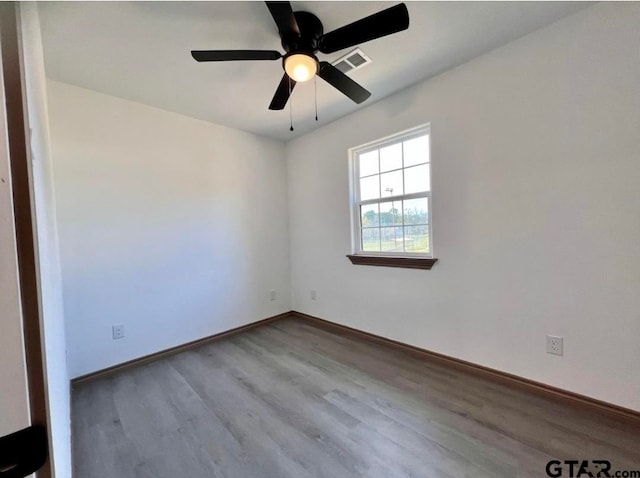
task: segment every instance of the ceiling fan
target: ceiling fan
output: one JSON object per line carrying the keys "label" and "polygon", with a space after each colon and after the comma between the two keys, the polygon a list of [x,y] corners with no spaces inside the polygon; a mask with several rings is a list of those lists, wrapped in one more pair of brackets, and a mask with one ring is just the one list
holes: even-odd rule
{"label": "ceiling fan", "polygon": [[294,12],[289,1],[267,1],[266,4],[278,28],[282,46],[286,53],[284,55],[274,50],[222,50],[190,51],[193,57],[197,62],[255,60],[274,60],[283,59],[284,75],[269,106],[270,110],[283,110],[296,83],[311,80],[316,74],[358,104],[366,100],[372,94],[327,61],[318,61],[315,52],[330,53],[407,29],[409,25],[409,17],[406,5],[402,3],[376,13],[325,34],[320,20],[312,13],[301,11]]}

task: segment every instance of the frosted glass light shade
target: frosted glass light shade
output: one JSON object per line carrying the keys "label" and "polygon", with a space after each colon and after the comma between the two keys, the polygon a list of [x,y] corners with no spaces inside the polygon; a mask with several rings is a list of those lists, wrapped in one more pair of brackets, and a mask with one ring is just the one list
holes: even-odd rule
{"label": "frosted glass light shade", "polygon": [[286,58],[284,66],[286,72],[288,76],[297,82],[304,82],[313,78],[317,72],[317,60],[311,56],[304,54],[293,54]]}

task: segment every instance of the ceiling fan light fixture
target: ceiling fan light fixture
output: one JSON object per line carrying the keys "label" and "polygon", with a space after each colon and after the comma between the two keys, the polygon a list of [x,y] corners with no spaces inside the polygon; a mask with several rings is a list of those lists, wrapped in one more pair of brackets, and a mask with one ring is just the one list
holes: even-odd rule
{"label": "ceiling fan light fixture", "polygon": [[[265,1],[266,5],[277,27],[285,55],[275,50],[191,50],[192,57],[199,62],[239,61],[252,60],[277,60],[282,58],[282,66],[285,71],[269,106],[269,110],[282,110],[288,102],[296,83],[309,81],[317,76],[358,104],[369,98],[372,94],[346,75],[344,71],[326,61],[320,62],[316,56],[317,51],[325,54],[332,53],[405,30],[409,27],[409,13],[406,5],[401,3],[360,19],[325,34],[322,22],[312,13],[304,11],[293,11],[290,1]],[[358,65],[350,60],[359,58],[350,53],[346,58],[354,68]]]}
{"label": "ceiling fan light fixture", "polygon": [[288,76],[297,82],[304,82],[313,78],[318,71],[318,62],[316,58],[307,54],[299,53],[295,53],[286,57],[284,61],[284,68]]}

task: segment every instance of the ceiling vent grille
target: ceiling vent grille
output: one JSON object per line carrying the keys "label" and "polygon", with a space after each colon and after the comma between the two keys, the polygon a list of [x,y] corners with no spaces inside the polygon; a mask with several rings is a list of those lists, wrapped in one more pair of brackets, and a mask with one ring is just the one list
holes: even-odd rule
{"label": "ceiling vent grille", "polygon": [[352,71],[363,67],[371,63],[372,61],[368,56],[364,54],[360,48],[357,48],[336,60],[332,64],[338,69],[345,74]]}

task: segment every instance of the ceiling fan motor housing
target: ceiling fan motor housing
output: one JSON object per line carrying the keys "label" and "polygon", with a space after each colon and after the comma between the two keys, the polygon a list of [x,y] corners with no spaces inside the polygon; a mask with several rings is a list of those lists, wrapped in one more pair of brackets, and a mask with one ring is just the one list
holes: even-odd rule
{"label": "ceiling fan motor housing", "polygon": [[295,18],[299,28],[300,35],[294,32],[288,32],[282,36],[282,45],[284,49],[288,54],[293,53],[304,53],[312,56],[318,49],[319,39],[324,33],[322,22],[313,14],[309,12],[299,11],[294,13]]}

